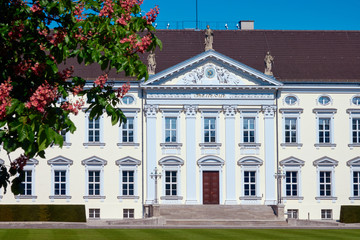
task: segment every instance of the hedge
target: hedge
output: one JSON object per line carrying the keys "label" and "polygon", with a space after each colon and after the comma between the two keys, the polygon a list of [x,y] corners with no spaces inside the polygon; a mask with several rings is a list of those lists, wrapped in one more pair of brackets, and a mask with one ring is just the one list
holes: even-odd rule
{"label": "hedge", "polygon": [[0,205],[0,221],[45,221],[68,222],[86,222],[85,205]]}
{"label": "hedge", "polygon": [[356,206],[350,205],[352,206],[341,206],[340,217],[340,222],[343,223],[360,223],[360,206]]}

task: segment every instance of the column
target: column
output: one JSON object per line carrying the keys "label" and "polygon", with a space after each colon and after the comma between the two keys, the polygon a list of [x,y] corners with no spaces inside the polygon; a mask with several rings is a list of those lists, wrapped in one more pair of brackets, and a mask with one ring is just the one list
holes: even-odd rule
{"label": "column", "polygon": [[275,118],[274,120],[276,108],[275,106],[263,106],[264,120],[264,128],[265,134],[264,138],[265,156],[265,205],[277,205],[276,196],[276,183],[275,179],[276,165],[276,151],[275,126]]}
{"label": "column", "polygon": [[224,106],[225,122],[225,156],[226,178],[226,197],[225,204],[229,205],[233,205],[237,204],[236,197],[236,187],[235,183],[236,177],[235,179],[236,172],[235,147],[235,114],[236,106]]}
{"label": "column", "polygon": [[150,176],[151,172],[154,171],[155,167],[157,166],[156,161],[156,148],[157,150],[156,139],[157,135],[156,128],[156,116],[158,109],[158,105],[145,105],[146,127],[146,172],[145,177],[146,175],[146,204],[153,204],[155,197],[155,181]]}
{"label": "column", "polygon": [[196,112],[197,108],[196,106],[186,105],[184,108],[186,116],[186,174],[186,204],[198,204],[197,197],[196,171],[197,167],[196,162]]}

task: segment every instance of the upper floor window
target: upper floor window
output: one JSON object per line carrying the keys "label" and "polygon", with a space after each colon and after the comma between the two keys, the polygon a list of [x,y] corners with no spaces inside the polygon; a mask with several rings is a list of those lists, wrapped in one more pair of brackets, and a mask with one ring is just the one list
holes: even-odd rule
{"label": "upper floor window", "polygon": [[297,118],[285,118],[285,143],[296,143],[297,141]]}
{"label": "upper floor window", "polygon": [[302,145],[300,139],[300,116],[303,111],[303,109],[279,109],[282,114],[282,125],[283,123],[282,131],[283,141],[280,145],[284,147],[287,146],[294,146],[301,147]]}
{"label": "upper floor window", "polygon": [[297,103],[298,100],[297,99],[295,96],[287,96],[285,99],[285,103],[289,105],[293,105]]}
{"label": "upper floor window", "polygon": [[89,119],[88,124],[88,142],[100,142],[100,121],[99,117],[98,119],[93,118],[95,119]]}
{"label": "upper floor window", "polygon": [[355,105],[359,106],[360,104],[360,96],[356,96],[352,98],[352,103]]}
{"label": "upper floor window", "polygon": [[173,142],[177,142],[177,118],[175,117],[166,117],[165,120],[165,142],[168,143]]}
{"label": "upper floor window", "polygon": [[322,105],[327,105],[331,103],[331,98],[328,96],[320,96],[318,99],[318,103]]}
{"label": "upper floor window", "polygon": [[331,119],[329,118],[319,118],[318,124],[319,122],[318,129],[318,137],[319,143],[330,143],[330,125]]}
{"label": "upper floor window", "polygon": [[334,116],[337,111],[336,109],[313,109],[313,112],[316,113],[316,119],[317,123],[316,130],[316,135],[317,143],[315,143],[315,147],[336,147],[336,145],[334,142]]}
{"label": "upper floor window", "polygon": [[360,118],[352,118],[352,143],[355,144],[360,144]]}
{"label": "upper floor window", "polygon": [[127,105],[133,104],[134,102],[134,98],[132,96],[126,95],[128,96],[124,96],[122,99],[122,102]]}
{"label": "upper floor window", "polygon": [[139,109],[124,109],[124,111],[123,111],[125,115],[127,120],[120,125],[119,130],[119,141],[116,145],[120,147],[127,146],[131,146],[135,147],[139,146],[138,137],[138,113]]}
{"label": "upper floor window", "polygon": [[130,143],[134,142],[134,118],[132,117],[128,117],[126,123],[123,123],[122,126],[122,142],[125,142]]}
{"label": "upper floor window", "polygon": [[252,143],[256,142],[255,139],[255,117],[247,117],[243,118],[243,142],[246,143]]}
{"label": "upper floor window", "polygon": [[214,117],[205,117],[204,120],[204,141],[205,143],[216,142],[216,118]]}

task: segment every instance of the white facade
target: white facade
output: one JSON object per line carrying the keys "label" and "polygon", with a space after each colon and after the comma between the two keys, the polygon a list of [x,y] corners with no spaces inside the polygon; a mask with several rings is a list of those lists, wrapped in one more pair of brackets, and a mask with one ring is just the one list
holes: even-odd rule
{"label": "white facade", "polygon": [[[133,83],[127,99],[123,99],[121,107],[128,119],[127,123],[120,126],[112,126],[110,120],[105,117],[90,122],[85,112],[81,112],[73,119],[77,127],[75,134],[66,136],[66,145],[61,149],[54,147],[47,151],[47,159],[33,159],[26,167],[29,176],[26,181],[28,191],[16,197],[9,193],[0,197],[1,204],[85,204],[88,212],[94,213],[97,208],[101,219],[121,219],[133,211],[135,219],[144,217],[144,205],[153,204],[156,198],[162,204],[223,204],[276,205],[280,201],[285,204],[285,212],[295,213],[302,219],[339,218],[340,205],[360,204],[360,87],[356,85],[287,85],[214,51],[208,51],[155,75],[144,83]],[[155,180],[150,176],[156,167],[161,175],[155,192]],[[279,166],[285,175],[280,186],[275,177]],[[6,152],[0,151],[1,157],[7,163]]]}

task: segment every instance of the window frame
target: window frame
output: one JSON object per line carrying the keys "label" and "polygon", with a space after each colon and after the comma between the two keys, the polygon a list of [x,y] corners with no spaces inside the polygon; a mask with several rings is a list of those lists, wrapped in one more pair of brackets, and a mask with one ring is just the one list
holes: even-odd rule
{"label": "window frame", "polygon": [[[329,106],[333,104],[333,100],[330,95],[323,94],[323,95],[318,96],[317,100],[316,101],[317,105],[325,106]],[[329,100],[330,101],[326,103],[320,102],[321,97],[322,98],[328,98]]]}
{"label": "window frame", "polygon": [[[301,142],[301,128],[300,130],[301,122],[301,114],[303,113],[303,109],[280,109],[280,113],[282,114],[282,120],[281,118],[282,124],[282,143],[279,145],[285,148],[286,147],[296,147],[300,148],[304,145]],[[286,142],[286,120],[288,119],[296,119],[296,130],[295,128],[296,134],[296,142]]]}
{"label": "window frame", "polygon": [[360,181],[360,157],[356,157],[348,161],[347,162],[347,166],[350,167],[350,194],[349,201],[350,199],[353,204],[354,200],[360,200],[360,183],[359,181],[356,185],[358,186],[358,195],[355,195],[354,192],[354,185],[355,185],[353,176],[354,174],[354,172],[358,172],[358,177]]}
{"label": "window frame", "polygon": [[138,118],[138,114],[140,110],[140,109],[135,108],[133,109],[122,109],[122,110],[124,114],[127,118],[133,118],[133,142],[124,142],[123,139],[123,124],[120,125],[119,130],[119,139],[117,145],[120,149],[121,148],[125,146],[132,146],[136,148],[140,145],[138,136],[139,132],[138,126],[139,122]]}
{"label": "window frame", "polygon": [[[239,167],[240,165],[240,177],[241,175],[240,194],[241,194],[239,198],[241,200],[245,203],[249,201],[255,201],[259,204],[263,196],[260,194],[260,167],[262,166],[263,162],[262,160],[256,157],[248,156],[249,157],[245,157],[241,158],[238,162]],[[245,172],[255,172],[255,195],[245,195]]]}
{"label": "window frame", "polygon": [[[316,175],[317,181],[316,179],[317,185],[317,196],[314,198],[320,202],[320,200],[332,200],[334,203],[337,200],[335,188],[336,184],[335,183],[335,168],[338,164],[338,161],[335,160],[328,157],[323,157],[319,159],[318,159],[313,162],[313,164],[316,168]],[[330,183],[331,195],[329,196],[325,194],[326,195],[321,195],[321,191],[320,186],[321,185],[320,178],[321,172],[330,172]]]}
{"label": "window frame", "polygon": [[[182,187],[181,180],[181,168],[184,164],[184,160],[178,157],[173,156],[169,156],[163,158],[159,160],[159,164],[162,168],[162,181],[162,189],[161,193],[160,200],[165,203],[179,203],[183,199],[181,185]],[[166,195],[166,172],[176,172],[176,195]]]}
{"label": "window frame", "polygon": [[[115,161],[115,165],[119,166],[119,194],[116,198],[120,200],[120,202],[124,199],[134,199],[135,202],[137,202],[139,198],[138,187],[138,178],[139,172],[138,174],[140,163],[141,165],[141,161],[136,159],[129,156]],[[134,173],[134,194],[132,195],[123,195],[123,171],[133,171]]]}
{"label": "window frame", "polygon": [[[162,151],[163,154],[174,154],[178,155],[181,154],[181,148],[183,144],[182,144],[180,140],[181,138],[181,125],[180,116],[182,109],[161,109],[162,113],[162,141],[160,144]],[[176,134],[176,141],[174,142],[166,142],[166,119],[168,118],[175,118],[176,120],[176,130],[175,128]]]}
{"label": "window frame", "polygon": [[[321,219],[324,220],[332,220],[333,218],[333,210],[331,209],[321,209]],[[330,212],[330,217],[328,217],[328,216]]]}
{"label": "window frame", "polygon": [[[221,144],[219,131],[220,123],[220,116],[219,116],[222,109],[201,109],[201,137],[201,141],[199,144],[201,152],[202,155],[209,154],[220,154],[220,148],[222,144]],[[205,119],[209,119],[207,118],[214,118],[215,120],[215,130],[214,128],[215,134],[215,142],[205,142]]]}
{"label": "window frame", "polygon": [[[89,215],[89,219],[93,220],[97,220],[101,219],[101,215],[100,215],[101,213],[100,208],[89,208],[88,211]],[[98,218],[97,216],[98,214]]]}
{"label": "window frame", "polygon": [[29,159],[23,169],[25,171],[31,171],[31,194],[20,194],[14,197],[17,199],[18,202],[21,199],[32,199],[32,200],[34,203],[37,198],[36,191],[36,165],[38,165],[39,161],[35,159],[31,158],[33,159]]}
{"label": "window frame", "polygon": [[353,135],[354,131],[353,126],[353,120],[355,119],[359,119],[360,122],[360,109],[347,109],[347,113],[349,114],[349,141],[348,148],[349,146],[351,150],[354,147],[360,147],[360,129],[354,130],[357,132],[358,136],[358,142],[354,142]]}
{"label": "window frame", "polygon": [[[106,145],[104,141],[104,125],[103,120],[104,116],[102,115],[98,118],[99,122],[99,141],[89,141],[89,133],[90,129],[89,128],[90,120],[89,113],[86,113],[85,118],[85,140],[83,145],[86,147],[91,146],[98,146],[103,147]],[[93,122],[96,119],[92,119]]]}
{"label": "window frame", "polygon": [[[336,109],[313,109],[313,113],[317,114],[316,115],[315,120],[316,118],[316,143],[313,145],[317,148],[322,147],[328,147],[335,148],[336,146],[334,139],[335,134],[334,133],[334,121],[335,115],[337,111]],[[329,121],[329,142],[320,142],[320,127],[319,129],[320,123],[320,119],[328,119]]]}
{"label": "window frame", "polygon": [[[299,104],[299,98],[295,95],[293,94],[289,94],[285,96],[283,100],[283,104],[285,105],[294,106]],[[287,100],[288,99],[290,98],[295,98],[295,102],[291,103],[288,103]]]}
{"label": "window frame", "polygon": [[[302,160],[292,156],[287,158],[280,161],[279,163],[282,168],[285,175],[285,179],[282,182],[282,198],[285,202],[288,200],[297,200],[301,203],[304,198],[302,195],[302,168],[305,164],[305,161]],[[292,196],[287,195],[286,188],[287,185],[286,180],[286,173],[288,172],[297,172],[297,195],[290,195]]]}
{"label": "window frame", "polygon": [[[54,199],[67,199],[67,200],[71,199],[70,192],[70,167],[73,163],[73,161],[69,159],[62,156],[58,156],[47,161],[48,165],[52,166],[51,167],[51,194],[48,198],[52,200],[50,201],[54,201]],[[65,195],[55,195],[55,171],[65,171]]]}
{"label": "window frame", "polygon": [[[133,94],[128,94],[130,93],[126,94],[121,100],[121,103],[124,105],[128,106],[131,105],[135,105],[136,103],[136,99]],[[133,99],[134,100],[130,103],[125,102],[124,99],[124,98],[128,97],[129,97]]]}
{"label": "window frame", "polygon": [[[107,165],[107,161],[103,159],[94,156],[84,160],[80,163],[85,166],[85,193],[83,197],[87,202],[90,199],[101,199],[102,202],[106,197],[104,194],[104,166]],[[100,188],[99,195],[89,195],[89,172],[92,171],[99,171],[100,183]]]}

